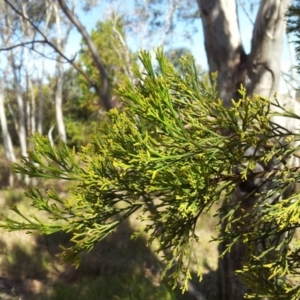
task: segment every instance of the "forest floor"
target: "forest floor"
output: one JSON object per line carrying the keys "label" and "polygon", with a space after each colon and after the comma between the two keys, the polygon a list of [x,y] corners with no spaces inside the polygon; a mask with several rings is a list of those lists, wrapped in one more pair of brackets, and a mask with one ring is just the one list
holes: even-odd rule
{"label": "forest floor", "polygon": [[[0,229],[0,300],[7,300],[36,300],[41,299],[74,300],[129,299],[154,300],[159,299],[168,300],[190,300],[195,299],[187,293],[183,295],[179,289],[173,290],[165,282],[160,280],[162,265],[159,257],[153,251],[155,245],[148,247],[144,236],[135,240],[131,239],[132,234],[137,230],[139,224],[135,215],[114,232],[96,246],[83,260],[80,266],[76,271],[71,265],[62,265],[56,256],[60,251],[59,245],[67,246],[70,236],[63,233],[54,234],[50,236],[41,236],[28,234],[24,232],[10,232]],[[205,275],[201,284],[195,275],[194,282],[207,297],[207,300],[215,300],[215,280],[218,253],[216,245],[209,242],[214,234],[215,221],[211,213],[200,220],[196,230],[200,240],[196,255],[198,260],[202,266]],[[13,213],[8,209],[11,203],[15,204],[28,215],[32,209],[28,200],[23,195],[22,189],[0,191],[0,209],[2,214],[13,217]],[[196,266],[192,271],[197,274]]]}

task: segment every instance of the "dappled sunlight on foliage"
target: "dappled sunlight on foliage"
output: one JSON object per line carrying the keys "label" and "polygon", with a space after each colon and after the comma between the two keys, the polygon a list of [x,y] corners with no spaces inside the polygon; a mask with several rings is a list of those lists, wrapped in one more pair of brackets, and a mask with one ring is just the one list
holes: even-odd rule
{"label": "dappled sunlight on foliage", "polygon": [[[46,221],[40,220],[38,215],[30,216],[13,204],[12,210],[23,218],[21,222],[3,215],[1,226],[9,230],[19,230],[36,231],[42,234],[64,231],[72,234],[72,246],[63,247],[61,257],[64,261],[72,261],[78,267],[82,253],[91,251],[96,244],[111,233],[130,216],[138,211],[142,224],[135,236],[146,233],[149,243],[157,243],[156,252],[164,253],[163,262],[172,285],[176,286],[183,276],[183,290],[186,290],[191,276],[191,263],[197,264],[194,254],[196,248],[201,246],[195,230],[199,217],[210,212],[213,205],[223,199],[226,205],[217,212],[221,224],[228,224],[219,240],[230,240],[225,251],[229,251],[236,242],[243,241],[249,247],[249,256],[241,273],[253,288],[259,286],[255,293],[277,295],[297,295],[299,289],[281,279],[287,274],[293,273],[295,277],[299,276],[298,263],[299,247],[295,243],[295,250],[291,251],[287,247],[299,222],[300,209],[298,192],[288,199],[270,204],[268,200],[275,195],[280,195],[291,182],[300,180],[298,170],[285,164],[286,158],[296,154],[299,147],[288,147],[288,143],[278,145],[277,141],[284,136],[289,143],[299,141],[299,135],[283,129],[271,121],[271,117],[280,113],[272,113],[271,107],[280,105],[259,96],[247,97],[244,87],[240,88],[240,100],[233,102],[231,108],[225,108],[216,91],[216,74],[212,74],[213,82],[212,86],[206,78],[200,80],[193,58],[189,55],[181,59],[182,68],[180,74],[165,57],[161,48],[155,53],[160,72],[155,71],[150,53],[140,52],[140,59],[144,67],[142,74],[136,67],[133,71],[138,82],[134,85],[130,80],[125,81],[118,90],[124,104],[124,109],[121,113],[115,109],[108,113],[109,120],[102,123],[91,137],[88,145],[79,152],[70,149],[62,142],[52,147],[48,139],[37,134],[32,139],[32,148],[20,164],[13,164],[14,171],[32,177],[63,179],[68,184],[67,195],[61,197],[53,188],[46,193],[34,187],[28,189],[26,194],[35,208],[50,215]],[[271,192],[261,192],[260,199],[253,210],[249,211],[243,201],[232,202],[232,194],[238,185],[252,176],[274,182]],[[274,156],[284,167],[268,172],[255,172],[255,165],[262,162],[268,163]],[[267,236],[266,248],[258,254],[255,246]],[[246,156],[244,152],[251,147],[256,148],[260,155]],[[286,117],[299,118],[288,111],[284,111]],[[198,275],[202,279],[202,265],[198,263]],[[247,223],[251,214],[251,221]]]}
{"label": "dappled sunlight on foliage", "polygon": [[[124,29],[124,22],[121,17],[117,15],[114,15],[106,21],[99,21],[96,26],[96,28],[92,30],[91,37],[101,55],[102,60],[110,80],[112,99],[115,107],[119,101],[116,91],[120,83],[131,74],[130,70],[136,62],[136,58],[129,48],[126,44],[126,37]],[[82,111],[88,112],[90,115],[95,111],[103,109],[100,104],[98,97],[93,89],[91,89],[90,85],[86,80],[84,76],[80,75],[78,77],[78,84],[81,90],[81,96],[79,100],[79,105]],[[85,72],[95,83],[100,84],[101,80],[99,71],[94,64],[93,60],[84,41],[83,40],[78,63],[83,66]]]}

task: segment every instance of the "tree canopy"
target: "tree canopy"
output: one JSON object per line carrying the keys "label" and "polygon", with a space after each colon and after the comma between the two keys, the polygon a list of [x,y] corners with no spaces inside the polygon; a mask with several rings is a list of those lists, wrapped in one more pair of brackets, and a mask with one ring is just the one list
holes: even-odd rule
{"label": "tree canopy", "polygon": [[[132,77],[130,69],[134,63],[134,55],[129,49],[126,43],[126,38],[123,26],[123,21],[121,17],[117,15],[114,15],[106,21],[101,22],[99,21],[91,33],[91,38],[95,45],[97,50],[101,55],[111,86],[111,95],[115,103],[117,98],[116,90],[121,81],[126,77]],[[78,62],[85,71],[85,72],[92,81],[99,85],[100,90],[101,88],[101,75],[97,69],[90,54],[85,42],[83,40]],[[82,74],[79,74],[78,81],[80,87],[82,91],[81,100],[81,109],[93,111],[97,105],[97,96],[86,79]]]}

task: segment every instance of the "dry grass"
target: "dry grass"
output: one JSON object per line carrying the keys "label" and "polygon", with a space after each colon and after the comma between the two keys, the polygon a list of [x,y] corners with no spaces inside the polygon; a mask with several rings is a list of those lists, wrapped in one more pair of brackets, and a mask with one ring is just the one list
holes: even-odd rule
{"label": "dry grass", "polygon": [[[17,296],[26,299],[78,299],[82,300],[87,299],[168,299],[172,300],[179,299],[194,299],[188,294],[184,295],[178,290],[172,291],[160,277],[162,267],[159,255],[154,254],[155,245],[147,248],[146,239],[142,237],[136,240],[131,239],[132,234],[140,226],[137,213],[124,223],[113,233],[95,247],[83,260],[78,270],[74,270],[72,266],[61,265],[55,256],[60,251],[59,245],[67,245],[69,237],[62,233],[44,237],[30,235],[23,232],[6,232],[1,229],[0,250],[0,299],[13,299]],[[218,255],[216,245],[209,242],[214,232],[215,223],[211,212],[200,219],[197,228],[197,233],[199,237],[199,244],[195,245],[196,254],[205,274],[201,285],[195,275],[195,284],[212,300],[214,296],[210,294],[215,292],[215,270],[217,266],[217,259]],[[12,216],[13,212],[8,209],[10,203],[17,203],[20,209],[27,213],[35,213],[28,200],[23,197],[23,190],[19,190],[8,190],[0,192],[0,209],[5,215]],[[192,271],[197,274],[196,267]]]}

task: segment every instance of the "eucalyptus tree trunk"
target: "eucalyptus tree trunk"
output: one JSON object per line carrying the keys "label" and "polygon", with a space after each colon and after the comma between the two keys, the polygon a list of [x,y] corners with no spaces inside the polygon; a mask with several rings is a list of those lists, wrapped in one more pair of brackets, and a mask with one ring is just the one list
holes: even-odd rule
{"label": "eucalyptus tree trunk", "polygon": [[21,154],[24,156],[28,155],[27,154],[27,139],[26,124],[25,119],[26,121],[26,107],[23,95],[22,94],[22,88],[20,82],[21,82],[20,75],[20,67],[15,64],[13,56],[14,56],[13,52],[11,50],[10,58],[10,62],[13,75],[13,80],[16,91],[16,96],[18,108],[18,127],[19,131],[18,132],[21,150]]}
{"label": "eucalyptus tree trunk", "polygon": [[[2,84],[0,84],[0,119],[3,141],[6,157],[8,162],[16,162],[16,159],[12,142],[10,134],[8,130],[6,114],[5,113],[5,101],[4,90],[2,86]],[[9,186],[12,187],[13,185],[13,174],[9,173]]]}
{"label": "eucalyptus tree trunk", "polygon": [[[61,140],[66,141],[66,134],[65,127],[63,119],[62,104],[62,98],[64,69],[63,66],[61,59],[58,54],[57,60],[56,71],[57,80],[56,87],[55,100],[55,104],[56,120],[58,129],[58,133]],[[62,51],[63,46],[62,35],[62,31],[61,18],[59,13],[58,8],[56,3],[54,3],[54,10],[56,22],[57,34],[56,40],[57,46],[60,51]]]}
{"label": "eucalyptus tree trunk", "polygon": [[[63,98],[64,69],[62,59],[60,53],[64,53],[67,40],[69,36],[73,23],[69,19],[65,19],[66,28],[63,34],[63,27],[59,8],[59,4],[56,1],[52,3],[53,7],[54,16],[56,21],[56,30],[57,28],[56,37],[56,45],[59,52],[57,55],[57,60],[56,71],[57,81],[55,98],[55,102],[56,120],[60,139],[66,142],[67,137],[66,136],[66,132],[63,117],[63,112],[62,108]],[[71,11],[74,12],[77,4],[77,0],[72,0],[72,7]]]}
{"label": "eucalyptus tree trunk", "polygon": [[[237,91],[241,84],[246,87],[249,95],[254,94],[258,94],[272,98],[274,93],[278,91],[280,76],[280,63],[286,24],[285,13],[288,7],[291,3],[291,0],[261,0],[254,26],[250,54],[245,52],[241,39],[237,13],[237,3],[233,0],[197,0],[202,20],[205,41],[205,45],[210,72],[218,71],[218,78],[217,85],[219,96],[227,107],[231,106],[232,99],[238,99]],[[236,270],[241,268],[247,250],[242,243],[237,243],[229,253],[219,260],[218,276],[219,300],[236,300],[243,299],[247,288],[235,274]],[[219,246],[220,254],[224,251],[226,242]],[[235,194],[233,201],[242,201]]]}
{"label": "eucalyptus tree trunk", "polygon": [[[43,80],[46,76],[45,63],[45,59],[43,59],[41,64],[39,68],[38,89],[38,108],[37,127],[37,131],[41,134],[43,134],[43,130],[44,110],[44,105],[43,84]],[[52,12],[52,7],[49,0],[46,0],[45,3],[47,8],[45,14],[46,14],[44,27],[42,33],[46,36],[48,36],[49,26],[53,13]],[[41,52],[45,58],[45,53],[46,45],[47,44],[43,43]],[[34,65],[38,70],[37,61],[37,60],[34,61]]]}
{"label": "eucalyptus tree trunk", "polygon": [[[23,96],[21,83],[20,76],[20,71],[23,66],[23,61],[20,60],[18,61],[20,51],[17,51],[12,48],[8,52],[8,64],[10,68],[12,76],[12,80],[16,95],[17,105],[18,109],[17,118],[13,118],[19,139],[21,151],[22,155],[26,156],[27,152],[27,144],[26,121],[26,107]],[[1,32],[3,45],[8,44],[10,47],[10,40],[15,30],[20,30],[22,34],[22,43],[25,37],[23,34],[25,29],[22,22],[19,27],[14,24],[14,17],[4,6],[5,10],[5,20],[6,30]]]}
{"label": "eucalyptus tree trunk", "polygon": [[218,72],[218,86],[219,97],[224,100],[224,105],[231,106],[231,99],[237,99],[237,90],[241,84],[248,88],[249,94],[257,94],[272,97],[278,89],[280,74],[280,63],[286,24],[284,15],[292,0],[269,0],[261,1],[254,26],[250,53],[246,55],[241,39],[237,13],[237,3],[233,0],[198,0],[198,3],[202,21],[205,41],[205,46],[210,72]]}

